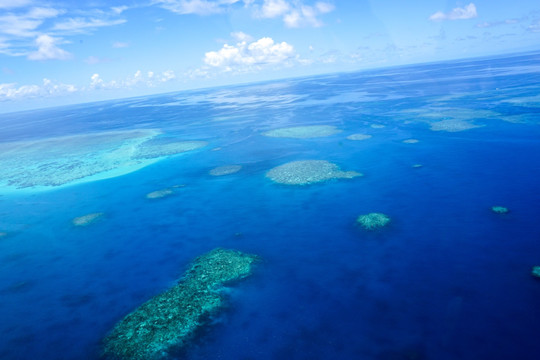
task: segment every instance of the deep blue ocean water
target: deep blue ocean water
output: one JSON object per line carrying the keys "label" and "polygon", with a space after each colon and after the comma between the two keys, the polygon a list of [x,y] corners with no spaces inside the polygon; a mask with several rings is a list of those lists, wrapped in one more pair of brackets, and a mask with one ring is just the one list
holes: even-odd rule
{"label": "deep blue ocean water", "polygon": [[[183,353],[170,357],[193,360],[316,359],[444,360],[457,359],[540,359],[540,280],[530,275],[532,267],[540,264],[540,54],[524,54],[504,57],[436,63],[176,93],[0,115],[0,145],[27,144],[61,136],[145,129],[160,129],[162,139],[200,140],[209,142],[206,147],[162,159],[137,171],[111,178],[42,190],[0,188],[0,345],[0,359],[99,359],[104,337],[120,319],[154,295],[172,286],[194,258],[218,246],[261,255],[262,260],[251,277],[231,287],[227,307]],[[362,172],[365,176],[302,186],[276,184],[264,176],[269,169],[294,160],[329,160],[344,169]],[[330,136],[304,139],[265,137],[264,131],[302,125],[332,125],[343,131]],[[391,225],[377,231],[365,231],[354,223],[358,215],[380,211],[392,217]],[[85,227],[72,226],[73,217],[101,211],[104,217]],[[240,172],[220,177],[209,176],[209,169],[228,164],[242,165]],[[160,199],[146,199],[145,194],[178,185],[173,195]],[[460,125],[459,131],[435,131],[442,122]],[[372,138],[356,142],[345,138],[352,133],[372,134]],[[509,214],[496,214],[489,209],[496,204],[510,208]],[[32,158],[26,155],[20,159],[22,170],[32,165]],[[13,174],[0,165],[0,183]],[[418,143],[402,143],[408,139],[418,139]]]}

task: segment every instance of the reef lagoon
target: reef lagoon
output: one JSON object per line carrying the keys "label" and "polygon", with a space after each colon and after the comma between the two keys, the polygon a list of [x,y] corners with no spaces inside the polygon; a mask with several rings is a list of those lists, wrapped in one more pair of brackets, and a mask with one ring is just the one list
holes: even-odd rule
{"label": "reef lagoon", "polygon": [[[111,359],[134,354],[170,359],[202,360],[339,359],[414,360],[540,359],[540,279],[532,275],[540,261],[540,53],[530,53],[389,68],[181,92],[0,115],[0,358],[7,360]],[[218,250],[257,257],[257,263],[236,273],[235,263],[221,258],[203,271],[195,269]],[[189,337],[158,343],[174,316],[177,325],[189,322]],[[364,228],[356,219],[367,214],[381,214],[382,223]],[[154,346],[152,352],[143,344],[123,345],[137,333]],[[181,311],[165,307],[174,292],[174,304],[182,303]],[[150,306],[154,315],[136,320]]]}

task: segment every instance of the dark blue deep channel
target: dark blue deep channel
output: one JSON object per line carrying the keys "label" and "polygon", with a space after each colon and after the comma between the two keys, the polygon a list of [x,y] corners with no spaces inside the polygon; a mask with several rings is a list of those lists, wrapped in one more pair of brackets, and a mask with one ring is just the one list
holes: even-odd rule
{"label": "dark blue deep channel", "polygon": [[[172,351],[166,359],[202,360],[331,359],[421,360],[540,359],[540,280],[530,273],[540,261],[540,57],[537,53],[505,57],[420,65],[187,92],[0,115],[0,143],[5,151],[23,141],[30,144],[50,138],[140,129],[157,129],[163,145],[172,139],[206,141],[208,145],[189,152],[159,157],[157,162],[121,176],[62,186],[17,188],[10,162],[0,154],[0,311],[0,360],[39,359],[43,360],[100,359],[104,339],[118,321],[146,301],[176,284],[193,259],[219,246],[261,256],[252,275],[227,289],[227,304],[182,350]],[[365,176],[303,185],[279,184],[265,176],[270,169],[296,160],[326,160],[346,171],[359,171]],[[314,125],[334,126],[339,132],[326,136],[303,138],[268,137],[263,134],[272,129]],[[359,214],[384,213],[392,219],[388,225],[372,232],[355,223]],[[87,226],[73,226],[72,219],[89,213],[103,213],[99,220]],[[223,176],[210,176],[211,168],[233,164],[243,166],[238,172]],[[20,170],[31,184],[33,159],[25,154]],[[167,197],[149,200],[145,195],[160,189],[175,189]],[[81,153],[69,148],[75,154],[60,171],[68,171]],[[372,135],[364,140],[346,139],[351,134]],[[507,214],[493,213],[491,206],[507,207]]]}

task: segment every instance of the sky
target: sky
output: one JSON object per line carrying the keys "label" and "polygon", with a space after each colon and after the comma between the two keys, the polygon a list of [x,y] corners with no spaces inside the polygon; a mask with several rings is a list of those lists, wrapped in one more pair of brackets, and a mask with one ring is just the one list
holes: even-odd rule
{"label": "sky", "polygon": [[390,0],[102,0],[77,1],[0,0],[0,113],[53,106],[259,81],[454,59],[496,55],[517,52],[540,50],[540,0],[497,0],[453,1],[425,0],[400,1]]}

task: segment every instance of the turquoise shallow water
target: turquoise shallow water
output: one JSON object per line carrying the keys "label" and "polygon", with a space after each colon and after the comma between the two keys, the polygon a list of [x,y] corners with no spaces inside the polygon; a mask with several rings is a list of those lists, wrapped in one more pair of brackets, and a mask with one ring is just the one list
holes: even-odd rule
{"label": "turquoise shallow water", "polygon": [[[536,331],[540,316],[540,281],[529,274],[533,265],[540,265],[539,189],[540,161],[540,58],[538,54],[422,65],[169,94],[28,112],[0,115],[0,184],[0,280],[0,359],[98,359],[102,340],[118,320],[151,297],[173,285],[194,258],[218,246],[259,254],[264,259],[252,276],[231,288],[228,306],[183,353],[171,354],[170,359],[539,359],[540,351]],[[82,169],[99,174],[105,163],[120,171],[134,158],[114,150],[122,147],[125,131],[159,131],[152,143],[164,151],[139,170],[101,180],[41,188],[29,186],[44,180],[31,176],[37,165],[63,179]],[[268,170],[293,160],[326,160],[365,176],[302,186],[277,185],[264,176]],[[274,128],[327,124],[343,131],[329,136],[303,139],[266,137],[261,134]],[[357,215],[381,211],[393,219],[387,228],[368,233],[354,224]],[[163,148],[178,141],[206,141],[204,147],[170,156]],[[87,141],[112,132],[97,147],[59,141],[60,136],[81,136]],[[219,177],[208,175],[211,168],[233,164],[243,165],[239,172]],[[104,216],[86,227],[72,226],[72,218],[98,212]],[[171,188],[174,194],[161,199],[146,199],[146,193]],[[500,216],[489,209],[495,205],[507,206],[511,212]],[[373,137],[355,142],[345,137],[357,132]],[[15,180],[14,169],[25,178],[25,188]],[[57,139],[44,147],[44,139]]]}

